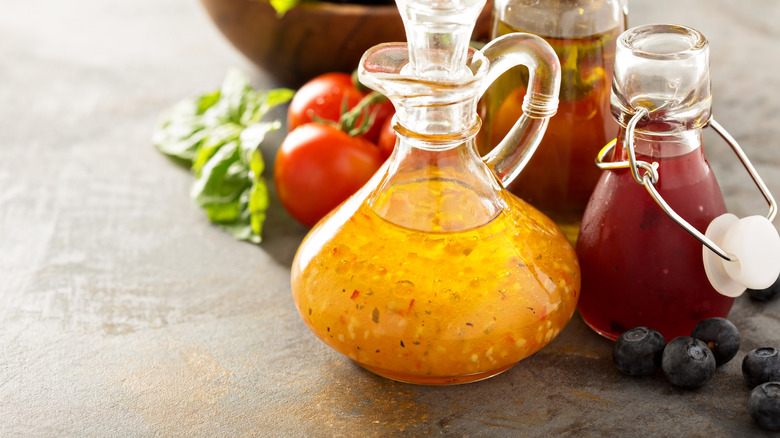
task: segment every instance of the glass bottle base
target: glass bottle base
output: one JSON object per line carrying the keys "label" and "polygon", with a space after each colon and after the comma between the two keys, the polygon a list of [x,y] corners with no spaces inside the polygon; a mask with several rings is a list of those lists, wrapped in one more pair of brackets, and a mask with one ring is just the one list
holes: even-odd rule
{"label": "glass bottle base", "polygon": [[513,367],[516,363],[511,364],[495,369],[477,373],[457,376],[423,376],[406,374],[383,369],[356,362],[354,363],[379,376],[404,383],[435,386],[442,386],[455,385],[469,383],[487,379],[495,376]]}
{"label": "glass bottle base", "polygon": [[588,322],[588,320],[582,314],[582,312],[579,312],[583,320],[588,327],[595,332],[601,336],[610,340],[615,341],[623,333],[616,333],[612,331],[603,330],[592,324]]}

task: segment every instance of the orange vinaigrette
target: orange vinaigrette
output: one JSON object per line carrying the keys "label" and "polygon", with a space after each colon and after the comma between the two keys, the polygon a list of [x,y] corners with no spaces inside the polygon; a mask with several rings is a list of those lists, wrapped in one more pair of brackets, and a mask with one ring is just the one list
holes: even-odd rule
{"label": "orange vinaigrette", "polygon": [[[521,169],[524,145],[543,134],[547,120],[554,111],[560,82],[560,67],[553,50],[543,39],[527,34],[511,34],[492,41],[481,52],[468,48],[468,37],[484,2],[397,0],[407,31],[408,42],[378,45],[366,52],[357,72],[362,83],[388,97],[396,108],[394,127],[399,136],[392,156],[358,193],[316,224],[300,245],[292,265],[291,282],[294,301],[304,322],[326,344],[372,372],[399,381],[435,385],[463,383],[484,379],[502,372],[552,341],[574,313],[580,288],[579,267],[574,249],[551,219],[504,190],[502,183],[511,181]],[[477,154],[475,141],[480,125],[476,110],[482,87],[501,72],[520,64],[534,66],[531,82],[535,89],[526,107],[529,113],[508,136],[512,141],[485,159]]]}
{"label": "orange vinaigrette", "polygon": [[[550,120],[545,136],[523,172],[508,186],[509,190],[535,206],[555,220],[570,240],[575,242],[584,209],[602,172],[593,164],[598,151],[616,136],[618,125],[611,117],[609,100],[616,39],[624,27],[620,26],[599,34],[574,38],[559,38],[542,36],[553,48],[561,61],[562,75],[558,111]],[[515,68],[502,75],[487,91],[482,101],[481,113],[484,123],[478,141],[480,152],[485,153],[495,146],[506,134],[514,122],[522,113],[522,105],[528,79],[527,70]],[[520,31],[497,19],[497,35]]]}
{"label": "orange vinaigrette", "polygon": [[[506,207],[482,225],[451,232],[473,218],[462,216],[472,202],[479,202],[468,188],[453,180],[436,180],[436,196],[443,201],[418,217],[422,221],[433,219],[441,231],[422,231],[394,224],[380,217],[375,211],[391,211],[393,204],[408,202],[421,209],[413,194],[422,192],[415,182],[395,185],[374,200],[359,193],[313,229],[296,256],[293,266],[293,296],[303,320],[322,341],[372,372],[399,381],[428,384],[449,384],[470,382],[498,374],[545,346],[560,332],[574,313],[580,284],[579,268],[572,248],[551,220],[523,201],[505,192],[501,192]],[[432,187],[430,178],[420,183]],[[452,209],[445,205],[452,200]]]}

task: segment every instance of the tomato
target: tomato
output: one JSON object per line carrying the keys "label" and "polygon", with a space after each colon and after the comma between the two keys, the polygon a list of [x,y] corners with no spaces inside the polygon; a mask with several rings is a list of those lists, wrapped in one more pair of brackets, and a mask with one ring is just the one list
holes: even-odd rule
{"label": "tomato", "polygon": [[349,74],[334,72],[318,76],[306,83],[297,91],[290,103],[288,110],[288,131],[292,131],[299,126],[313,121],[313,115],[322,119],[338,122],[342,113],[342,106],[345,100],[348,108],[353,108],[365,95],[355,87]]}
{"label": "tomato", "polygon": [[391,116],[385,120],[381,127],[378,138],[377,145],[383,158],[386,159],[392,154],[397,140],[397,135],[393,127],[393,117]]}
{"label": "tomato", "polygon": [[[348,110],[356,106],[368,93],[363,92],[354,85],[351,75],[345,73],[333,72],[318,76],[303,85],[295,94],[288,108],[288,132],[292,131],[299,126],[313,121],[317,118],[339,123],[345,103]],[[374,142],[378,140],[380,129],[386,119],[394,114],[394,107],[388,100],[383,102],[369,105],[369,112],[374,114],[374,122],[369,129],[360,136]],[[360,125],[363,120],[362,116],[357,118],[356,126]]]}
{"label": "tomato", "polygon": [[362,136],[370,141],[378,144],[383,128],[384,124],[393,118],[395,112],[395,108],[389,100],[385,100],[384,102],[378,103],[370,106],[370,111],[374,116],[374,121],[370,128]]}
{"label": "tomato", "polygon": [[310,227],[326,214],[354,193],[371,178],[384,161],[378,148],[370,142],[360,137],[353,137],[333,126],[317,123],[309,123],[300,126],[289,133],[282,143],[275,160],[274,180],[280,201],[289,214],[303,224]]}

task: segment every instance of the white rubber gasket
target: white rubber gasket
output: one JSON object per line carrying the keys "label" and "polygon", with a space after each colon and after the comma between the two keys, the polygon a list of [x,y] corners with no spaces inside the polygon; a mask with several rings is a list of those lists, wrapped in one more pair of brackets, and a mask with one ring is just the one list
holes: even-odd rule
{"label": "white rubber gasket", "polygon": [[[705,272],[713,288],[721,294],[730,297],[739,297],[746,289],[746,287],[733,279],[726,270],[724,264],[729,263],[739,263],[726,261],[703,245],[702,247],[703,261]],[[730,213],[726,213],[714,219],[707,228],[705,235],[709,239],[719,245],[730,228],[739,221],[738,217]]]}

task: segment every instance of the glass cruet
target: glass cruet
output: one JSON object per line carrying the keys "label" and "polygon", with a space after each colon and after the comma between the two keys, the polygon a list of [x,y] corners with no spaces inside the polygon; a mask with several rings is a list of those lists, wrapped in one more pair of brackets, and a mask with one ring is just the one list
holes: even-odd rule
{"label": "glass cruet", "polygon": [[[553,47],[561,63],[562,75],[558,112],[551,119],[545,136],[521,175],[507,187],[511,192],[530,203],[554,220],[573,243],[576,239],[584,210],[601,173],[591,162],[600,149],[616,136],[619,127],[610,114],[610,94],[617,36],[626,30],[627,12],[626,0],[494,0],[493,5],[492,38],[518,31],[531,33],[542,37]],[[503,138],[514,120],[522,113],[521,105],[529,77],[522,66],[508,71],[490,86],[481,101],[479,111],[485,122],[477,139],[478,151],[487,152]]]}
{"label": "glass cruet", "polygon": [[[660,331],[667,341],[679,336],[689,336],[695,325],[705,318],[728,316],[734,298],[748,287],[768,288],[780,272],[780,241],[770,221],[774,216],[774,201],[739,147],[711,116],[712,100],[710,91],[709,44],[704,35],[692,28],[672,25],[643,25],[624,32],[618,40],[611,103],[612,113],[621,127],[616,141],[602,150],[597,157],[598,167],[605,169],[594,191],[584,215],[577,246],[582,272],[582,292],[578,309],[585,323],[607,338],[615,339],[624,331],[641,325]],[[753,216],[739,220],[727,213],[724,198],[704,153],[702,130],[709,125],[728,141],[760,188],[771,207],[768,218]],[[710,272],[723,271],[718,280]],[[719,255],[725,259],[724,264],[717,262]],[[604,160],[612,152],[611,161]]]}
{"label": "glass cruet", "polygon": [[[504,190],[503,185],[517,175],[542,136],[549,117],[555,112],[560,76],[556,55],[542,39],[528,34],[512,34],[477,51],[468,47],[468,38],[485,0],[396,1],[405,23],[409,44],[391,43],[378,45],[366,52],[358,68],[361,82],[389,97],[396,107],[395,128],[399,136],[393,155],[364,187],[315,225],[301,244],[293,262],[291,276],[294,301],[304,322],[323,342],[374,373],[399,381],[437,385],[463,383],[484,379],[504,371],[550,342],[564,327],[574,312],[581,283],[575,251],[552,221],[537,210]],[[524,63],[534,72],[525,115],[518,120],[507,142],[483,159],[477,154],[474,139],[481,123],[476,113],[477,100],[491,81],[517,63]]]}

